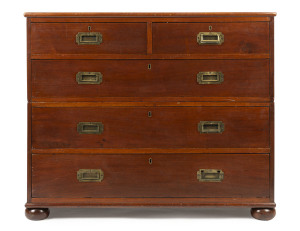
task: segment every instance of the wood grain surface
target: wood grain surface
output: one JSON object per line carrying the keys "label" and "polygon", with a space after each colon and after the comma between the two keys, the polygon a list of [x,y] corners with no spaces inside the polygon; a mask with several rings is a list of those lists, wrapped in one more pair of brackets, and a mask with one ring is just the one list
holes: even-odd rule
{"label": "wood grain surface", "polygon": [[[116,197],[240,197],[269,197],[269,155],[258,155],[194,154],[175,154],[171,156],[162,154],[120,155],[81,155],[47,154],[45,155],[33,155],[32,191],[33,197],[68,198],[85,198],[90,197],[94,198],[105,197],[113,198]],[[200,169],[221,169],[224,173],[224,180],[221,182],[199,182],[197,179],[197,171]],[[104,179],[100,182],[79,182],[77,179],[77,171],[80,169],[101,169],[104,173]],[[149,158],[152,158],[152,165],[149,164]]]}
{"label": "wood grain surface", "polygon": [[[153,53],[156,54],[212,54],[246,54],[265,53],[269,53],[269,23],[265,22],[252,22],[250,23],[210,23],[212,24],[204,23],[153,23],[152,27],[153,33]],[[220,45],[199,45],[197,42],[197,34],[200,32],[222,32],[224,36],[224,43]],[[212,30],[209,30],[209,26],[212,26]]]}
{"label": "wood grain surface", "polygon": [[[269,97],[269,61],[266,59],[262,60],[32,60],[32,96],[34,101],[44,101],[45,98],[50,98],[56,102],[58,97],[68,101],[99,101],[101,97],[121,97],[119,98],[130,97],[169,97],[184,97],[202,97],[195,100],[202,101],[204,97]],[[224,73],[224,81],[220,84],[198,84],[196,75],[200,72],[209,72],[211,71],[216,71]],[[77,84],[75,75],[79,72],[101,72],[103,79],[101,84]],[[150,63],[152,69],[147,69]]]}
{"label": "wood grain surface", "polygon": [[[92,108],[32,108],[32,147],[35,148],[247,148],[251,147],[260,148],[264,148],[269,147],[269,107],[153,107],[94,107]],[[198,131],[198,123],[201,121],[223,121],[226,130],[221,134],[200,134]],[[102,122],[104,126],[104,130],[102,134],[78,134],[76,125],[80,122]],[[152,117],[148,117],[148,111],[152,111]]]}
{"label": "wood grain surface", "polygon": [[[88,23],[90,24],[82,23],[35,23],[31,25],[31,39],[32,43],[31,50],[31,54],[146,54],[147,48],[147,23]],[[100,45],[78,45],[76,42],[76,36],[78,32],[89,32],[88,27],[89,25],[91,28],[91,32],[101,32],[103,41]]]}

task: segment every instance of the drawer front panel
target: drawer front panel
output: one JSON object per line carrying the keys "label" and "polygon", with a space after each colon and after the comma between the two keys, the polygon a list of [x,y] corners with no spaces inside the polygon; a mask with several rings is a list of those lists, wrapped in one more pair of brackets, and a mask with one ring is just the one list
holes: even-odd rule
{"label": "drawer front panel", "polygon": [[[31,53],[34,54],[145,54],[147,49],[147,30],[146,23],[33,23],[31,26]],[[82,44],[77,40],[83,40]],[[100,38],[96,36],[101,36],[101,40]],[[95,43],[99,40],[98,44]],[[90,27],[90,32],[88,27]]]}
{"label": "drawer front panel", "polygon": [[[269,154],[237,154],[233,155],[219,154],[161,154],[149,155],[145,154],[133,155],[122,155],[112,154],[108,155],[88,154],[80,154],[74,155],[69,154],[43,155],[33,155],[32,160],[32,196],[44,198],[50,197],[55,198],[120,197],[239,197],[269,197]],[[213,180],[214,176],[209,174],[205,177],[212,180],[204,181],[199,181],[197,173],[200,169],[206,169],[206,171],[215,169],[223,172],[223,176],[222,180],[218,182]],[[95,171],[84,176],[86,181],[81,181],[84,171],[89,171],[92,169],[101,171],[102,177],[101,181],[92,181],[96,175]],[[153,160],[149,164],[149,158]]]}
{"label": "drawer front panel", "polygon": [[32,108],[32,147],[35,148],[186,148],[269,148],[269,107],[214,107],[209,107],[94,107],[72,108]]}
{"label": "drawer front panel", "polygon": [[[180,96],[185,97],[269,97],[269,60],[115,60],[34,60],[32,62],[32,98],[39,98],[74,98],[74,100],[81,98],[94,98],[95,102],[98,97],[176,97]],[[101,82],[95,80],[81,85],[76,78],[76,74],[85,72],[101,73]],[[201,81],[200,73],[205,73],[219,72],[223,74],[223,80],[220,82],[214,81]],[[209,76],[206,78],[214,78],[214,76]]]}
{"label": "drawer front panel", "polygon": [[[246,54],[261,53],[265,54],[269,53],[269,22],[248,22],[246,23],[153,23],[153,53],[162,54],[176,53],[179,54]],[[207,40],[212,39],[217,39],[213,33],[220,32],[224,37],[224,41],[221,45],[215,44],[199,44],[197,41],[197,35],[202,32],[213,34],[211,36],[207,34]]]}

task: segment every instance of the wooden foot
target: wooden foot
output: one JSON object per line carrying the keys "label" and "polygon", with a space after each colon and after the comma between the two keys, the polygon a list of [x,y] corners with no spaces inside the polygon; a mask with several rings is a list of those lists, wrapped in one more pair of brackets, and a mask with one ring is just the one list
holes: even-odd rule
{"label": "wooden foot", "polygon": [[51,211],[47,208],[26,208],[25,212],[25,216],[30,220],[41,220],[45,219],[49,216],[50,212]]}
{"label": "wooden foot", "polygon": [[276,214],[276,210],[273,208],[252,208],[251,211],[252,218],[253,217],[259,220],[266,220],[264,221],[270,220],[274,218]]}

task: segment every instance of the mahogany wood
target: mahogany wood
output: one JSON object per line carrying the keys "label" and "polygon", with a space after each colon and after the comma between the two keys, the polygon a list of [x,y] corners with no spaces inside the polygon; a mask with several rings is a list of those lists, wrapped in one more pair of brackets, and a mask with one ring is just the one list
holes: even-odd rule
{"label": "mahogany wood", "polygon": [[[30,219],[43,219],[49,216],[49,207],[195,206],[239,206],[252,208],[253,217],[266,220],[275,217],[274,185],[274,17],[277,13],[25,13],[27,20],[28,127],[28,156],[26,216]],[[104,181],[98,184],[87,183],[81,184],[76,180],[76,171],[84,165],[88,168],[102,168],[106,171]],[[226,174],[222,183],[206,183],[197,181],[195,173],[203,164],[208,168],[222,168]],[[212,26],[212,31],[223,32],[226,41],[220,46],[199,46],[196,39],[197,33],[208,30],[208,26]],[[97,86],[79,86],[74,79],[77,71],[99,71],[103,73],[103,82]],[[219,85],[197,85],[196,73],[203,71],[224,71],[225,81]],[[104,132],[100,135],[79,135],[76,130],[77,123],[100,119],[104,124]],[[225,131],[221,134],[199,134],[196,127],[200,120],[220,120],[225,122]],[[74,41],[77,32],[87,32],[90,25],[92,32],[102,32],[104,42],[99,45],[79,45]],[[147,117],[148,110],[152,112],[152,118]],[[151,166],[147,160],[151,157],[153,161]],[[146,67],[151,63],[151,71]]]}
{"label": "mahogany wood", "polygon": [[100,154],[98,153],[107,154],[112,154],[116,153],[121,154],[135,154],[148,153],[152,154],[157,153],[166,153],[171,155],[175,153],[195,153],[193,154],[202,153],[215,153],[219,154],[221,153],[234,154],[245,153],[249,154],[253,153],[260,154],[258,153],[266,154],[270,153],[270,148],[132,148],[128,149],[120,148],[117,149],[113,148],[62,148],[54,148],[46,149],[33,149],[34,153],[39,154],[46,154],[50,153],[54,154],[58,153],[63,154]]}
{"label": "mahogany wood", "polygon": [[118,17],[124,20],[128,17],[144,17],[142,18],[149,17],[153,18],[156,17],[177,17],[175,18],[182,17],[186,18],[195,17],[225,17],[263,17],[261,16],[270,17],[274,17],[278,13],[272,12],[191,12],[187,13],[179,12],[157,12],[135,13],[127,12],[119,13],[115,13],[111,12],[107,13],[103,12],[50,12],[27,12],[23,14],[26,17],[40,17],[38,18],[45,17],[102,17],[106,18]]}
{"label": "mahogany wood", "polygon": [[[66,24],[62,23],[33,23],[31,26],[31,38],[32,42],[31,49],[32,54],[88,54],[146,54],[147,48],[147,23],[92,23],[88,24],[84,23],[70,23]],[[100,32],[103,37],[103,42],[99,45],[79,45],[75,42],[77,33],[80,32],[89,32],[88,26],[91,26],[91,32]]]}
{"label": "mahogany wood", "polygon": [[250,17],[231,17],[221,16],[219,17],[128,17],[124,18],[120,17],[67,17],[31,17],[32,22],[73,22],[71,23],[78,22],[125,22],[123,21],[130,22],[169,22],[167,23],[174,22],[180,22],[178,23],[186,22],[190,22],[188,23],[195,22],[233,22],[269,22],[271,17],[263,17],[265,16],[257,17],[256,16]]}
{"label": "mahogany wood", "polygon": [[[189,148],[268,148],[270,144],[269,131],[269,107],[158,107],[94,107],[92,108],[33,108],[32,115],[32,147],[35,148]],[[201,121],[222,121],[225,126],[225,131],[221,134],[200,134],[198,131],[198,123]],[[104,130],[102,134],[79,134],[76,129],[79,122],[102,122],[104,126]],[[148,111],[152,111],[152,117],[148,117]]]}
{"label": "mahogany wood", "polygon": [[269,53],[251,54],[148,54],[150,55],[144,54],[61,54],[55,53],[57,54],[31,54],[31,59],[89,59],[87,60],[94,59],[131,59],[135,60],[146,59],[171,59],[175,60],[180,59],[209,59],[247,59],[269,59],[270,56]]}
{"label": "mahogany wood", "polygon": [[274,208],[252,208],[251,211],[251,215],[255,218],[261,220],[270,220],[274,218],[276,214],[276,212]]}
{"label": "mahogany wood", "polygon": [[[240,101],[235,102],[235,99],[228,98],[223,100],[217,101],[210,99],[209,102],[191,101],[187,102],[183,101],[171,100],[171,102],[167,101],[168,102],[162,101],[152,101],[156,98],[153,98],[148,103],[146,98],[142,98],[145,99],[137,102],[134,100],[130,102],[123,102],[111,101],[116,98],[112,98],[108,101],[104,101],[94,102],[39,102],[32,102],[33,107],[40,108],[47,107],[66,107],[64,108],[71,107],[105,107],[109,106],[120,107],[174,107],[187,106],[191,107],[202,106],[213,106],[218,107],[222,106],[227,107],[233,106],[234,107],[240,106],[241,107],[269,107],[271,103],[267,102],[263,102],[265,100],[257,100],[262,102],[249,102],[244,100],[244,102],[238,102]],[[182,99],[182,97],[176,99]],[[238,100],[241,98],[237,98]]]}
{"label": "mahogany wood", "polygon": [[47,208],[27,208],[25,211],[25,215],[28,219],[33,220],[41,220],[45,219],[49,216],[50,212],[51,211]]}
{"label": "mahogany wood", "polygon": [[[58,97],[52,98],[31,98],[34,105],[39,107],[46,103],[47,107],[50,107],[54,105],[61,106],[61,103],[67,107],[81,105],[82,107],[91,106],[103,106],[114,103],[114,105],[126,106],[132,106],[134,102],[136,106],[149,106],[153,105],[158,106],[176,106],[180,105],[185,106],[192,106],[190,105],[199,106],[218,106],[222,105],[229,106],[269,106],[270,97],[208,97],[204,96],[198,97],[181,97],[175,96],[177,97],[85,97],[77,98],[79,97],[65,98]],[[43,101],[42,103],[39,101]]]}
{"label": "mahogany wood", "polygon": [[[213,23],[209,24],[205,23],[154,23],[152,27],[153,29],[153,54],[198,54],[242,54],[265,53],[269,53],[269,24],[266,22],[257,22],[255,23]],[[200,32],[222,32],[224,35],[224,43],[221,45],[198,45],[196,36]],[[209,30],[209,26],[212,26],[212,31]]]}
{"label": "mahogany wood", "polygon": [[[265,154],[254,154],[250,155],[244,154],[228,155],[222,154],[173,154],[172,156],[161,154],[120,155],[116,154],[104,155],[84,155],[46,154],[44,155],[33,155],[32,190],[32,196],[35,198],[82,198],[91,197],[95,198],[134,197],[241,197],[269,197],[269,155]],[[100,182],[79,182],[76,177],[78,169],[100,169],[104,172],[104,179]],[[197,179],[197,171],[200,169],[221,169],[224,173],[224,180],[221,182],[199,182]],[[149,158],[152,158],[152,164],[149,164]]]}
{"label": "mahogany wood", "polygon": [[146,206],[156,206],[181,207],[185,206],[192,207],[199,206],[203,207],[210,206],[235,206],[244,207],[271,208],[275,207],[275,202],[270,202],[270,198],[206,198],[202,198],[197,198],[32,198],[32,203],[27,203],[25,207],[32,208],[57,207],[85,207],[89,208],[94,207],[116,207],[129,206],[133,207]]}
{"label": "mahogany wood", "polygon": [[152,54],[152,22],[147,22],[147,54]]}
{"label": "mahogany wood", "polygon": [[[50,98],[54,101],[58,98],[69,99],[87,98],[91,98],[112,97],[178,97],[258,97],[269,97],[269,60],[263,60],[32,60],[32,94],[35,101],[42,101],[46,98]],[[220,84],[211,84],[209,85],[197,83],[197,73],[207,71],[221,71],[224,75],[224,82]],[[103,76],[103,80],[101,84],[77,84],[75,75],[79,72],[101,72]],[[148,70],[148,64],[152,66]],[[200,98],[196,101],[204,101]],[[87,101],[86,99],[80,101]]]}
{"label": "mahogany wood", "polygon": [[31,156],[32,158],[31,151],[32,146],[31,143],[31,126],[32,116],[31,118],[32,112],[32,106],[31,102],[30,102],[32,98],[31,69],[31,32],[30,34],[31,28],[31,18],[27,18],[26,26],[27,26],[27,77],[27,103],[28,101],[27,108],[27,202],[31,202]]}

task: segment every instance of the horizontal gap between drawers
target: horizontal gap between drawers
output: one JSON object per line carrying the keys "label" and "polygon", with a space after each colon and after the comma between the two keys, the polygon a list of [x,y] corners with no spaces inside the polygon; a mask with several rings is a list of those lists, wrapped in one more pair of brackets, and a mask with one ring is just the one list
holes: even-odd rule
{"label": "horizontal gap between drawers", "polygon": [[131,55],[123,54],[68,54],[31,54],[31,60],[40,59],[119,59],[175,59],[201,59],[205,60],[210,59],[216,60],[217,59],[269,59],[270,57],[269,53],[265,54],[226,54],[222,55],[218,54],[205,54],[201,55],[197,54],[147,54],[149,55],[143,54],[129,54]]}
{"label": "horizontal gap between drawers", "polygon": [[60,149],[32,149],[32,154],[49,154],[47,153],[56,154],[84,154],[82,153],[91,154],[152,154],[156,153],[167,154],[202,154],[200,153],[207,154],[263,154],[270,154],[270,148],[198,148],[192,149],[194,148],[176,149],[175,148],[169,149],[151,148],[129,149],[101,149],[93,148],[95,149],[89,148],[62,148]]}
{"label": "horizontal gap between drawers", "polygon": [[237,106],[254,107],[269,107],[271,103],[258,103],[252,102],[254,103],[242,102],[32,102],[32,107],[184,107],[195,107],[200,106],[204,107],[205,106],[209,107],[211,106],[216,107],[220,106],[221,107],[233,107]]}

